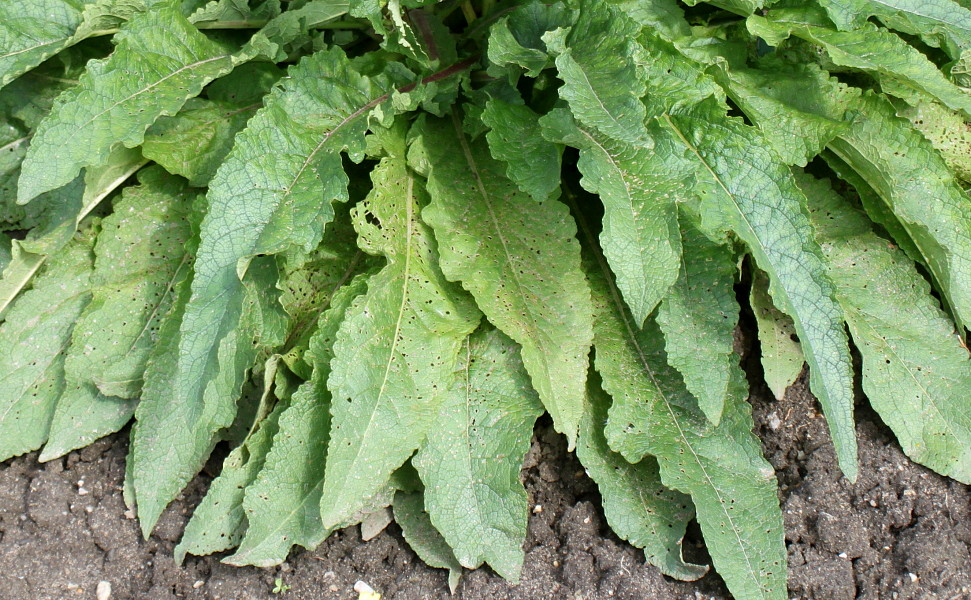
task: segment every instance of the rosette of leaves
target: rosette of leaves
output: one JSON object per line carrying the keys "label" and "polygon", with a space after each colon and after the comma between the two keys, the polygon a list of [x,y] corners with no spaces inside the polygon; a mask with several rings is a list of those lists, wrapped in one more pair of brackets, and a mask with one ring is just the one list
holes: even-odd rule
{"label": "rosette of leaves", "polygon": [[312,549],[336,529],[361,522],[372,532],[394,517],[419,556],[453,574],[485,564],[512,581],[521,575],[528,498],[518,476],[537,419],[546,412],[600,489],[607,522],[665,574],[690,581],[708,570],[684,561],[680,545],[688,522],[697,518],[716,569],[738,599],[786,598],[786,554],[774,471],[761,454],[734,339],[742,308],[755,314],[766,382],[779,398],[804,367],[825,414],[841,469],[851,482],[859,473],[853,415],[854,378],[912,459],[962,482],[971,482],[971,363],[963,340],[971,314],[971,201],[965,188],[971,167],[971,9],[955,1],[723,0],[689,10],[673,0],[454,1],[216,0],[46,0],[0,6],[0,328],[0,460],[38,449],[48,461],[123,427],[133,418],[126,493],[148,536],[162,511],[224,442],[231,449],[176,551],[179,556],[229,551],[226,563],[269,566],[283,561],[294,545]]}

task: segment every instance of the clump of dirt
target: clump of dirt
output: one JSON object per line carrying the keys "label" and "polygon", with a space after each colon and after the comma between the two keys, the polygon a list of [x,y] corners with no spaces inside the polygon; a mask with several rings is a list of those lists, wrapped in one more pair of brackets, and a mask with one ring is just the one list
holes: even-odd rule
{"label": "clump of dirt", "polygon": [[[204,474],[166,511],[151,539],[143,540],[121,497],[127,435],[119,434],[58,460],[39,465],[35,453],[0,465],[0,600],[94,599],[98,582],[110,582],[112,599],[168,600],[172,599],[247,600],[290,597],[305,600],[354,599],[353,583],[363,579],[391,600],[450,599],[445,572],[425,567],[407,547],[394,524],[370,542],[362,542],[357,527],[337,532],[315,551],[295,551],[287,562],[273,569],[237,568],[221,564],[217,557],[189,558],[183,566],[175,566],[171,553],[192,510],[210,481]],[[949,600],[971,598],[971,497],[968,488],[909,462],[878,419],[866,406],[858,406],[861,474],[857,484],[849,484],[838,472],[825,423],[803,379],[778,403],[763,389],[754,390],[753,403],[758,434],[779,477],[790,565],[789,582],[792,599]],[[523,471],[531,508],[522,583],[512,586],[487,569],[466,573],[455,597],[479,600],[608,600],[728,600],[730,596],[715,573],[693,583],[675,582],[644,563],[642,553],[613,536],[604,521],[596,488],[547,422],[540,423]],[[687,556],[694,561],[707,561],[697,528],[692,528],[685,546]],[[282,594],[272,593],[277,577],[290,587]]]}

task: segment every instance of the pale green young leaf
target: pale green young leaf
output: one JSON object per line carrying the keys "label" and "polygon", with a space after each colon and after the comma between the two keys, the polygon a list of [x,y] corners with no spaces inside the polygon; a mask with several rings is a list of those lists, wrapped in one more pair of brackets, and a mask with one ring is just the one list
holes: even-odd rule
{"label": "pale green young leaf", "polygon": [[[156,456],[163,463],[141,471],[144,479],[135,483],[143,526],[148,532],[164,506],[200,467],[211,446],[214,433],[230,423],[253,343],[243,323],[244,278],[253,257],[295,250],[308,252],[319,244],[325,224],[333,219],[332,201],[347,199],[346,178],[341,163],[340,151],[349,146],[353,152],[362,152],[367,112],[383,98],[375,83],[353,71],[341,50],[333,48],[310,55],[290,70],[290,76],[269,94],[264,107],[253,117],[211,182],[192,284],[192,298],[186,307],[176,349],[158,376],[158,385],[146,389],[142,405],[150,398],[156,420],[172,405],[185,420],[185,429],[155,421],[154,426],[165,427],[165,432],[145,433],[144,447],[136,444],[134,451],[144,455],[137,462]],[[153,506],[147,513],[143,497]],[[275,288],[275,280],[266,289]]]}
{"label": "pale green young leaf", "polygon": [[647,562],[657,567],[666,575],[685,581],[693,581],[705,575],[709,567],[685,562],[682,555],[682,544],[687,524],[695,515],[689,497],[666,488],[662,484],[657,461],[653,456],[646,456],[633,465],[610,448],[604,434],[604,425],[607,421],[610,400],[594,381],[588,384],[589,393],[577,446],[577,456],[587,473],[598,485],[607,522],[617,535],[644,550]]}
{"label": "pale green young leaf", "polygon": [[[279,430],[279,419],[286,406],[286,402],[277,402],[272,411],[253,426],[247,436],[240,445],[233,449],[223,462],[220,475],[213,480],[203,500],[195,509],[174,552],[176,563],[181,564],[186,554],[201,556],[223,551],[236,546],[242,538],[247,526],[243,505],[245,491],[263,467],[273,439]],[[264,387],[264,402],[267,394],[272,394],[270,387]]]}
{"label": "pale green young leaf", "polygon": [[430,165],[429,188],[433,201],[423,215],[434,230],[439,247],[443,272],[451,280],[460,281],[493,324],[522,346],[522,361],[541,400],[553,418],[556,429],[567,437],[570,448],[574,445],[582,411],[586,369],[592,334],[589,290],[580,267],[580,253],[575,224],[566,206],[557,201],[532,202],[504,175],[504,166],[490,156],[485,140],[468,141],[455,114],[450,121],[428,119],[421,128],[422,143]]}
{"label": "pale green young leaf", "polygon": [[734,333],[738,321],[739,307],[735,297],[734,286],[737,270],[733,253],[730,248],[712,242],[700,232],[686,215],[682,215],[681,237],[684,250],[680,274],[677,281],[667,292],[658,309],[656,319],[665,339],[665,346],[669,361],[682,375],[687,389],[698,401],[700,409],[713,424],[719,424],[728,394],[735,393],[731,382],[743,379],[738,355],[734,352]]}
{"label": "pale green young leaf", "polygon": [[765,381],[777,400],[782,400],[787,389],[801,374],[805,361],[792,319],[774,306],[769,291],[769,281],[764,273],[756,269],[753,275],[750,294],[750,303],[756,322],[761,351],[761,361]]}
{"label": "pale green young leaf", "polygon": [[663,138],[658,138],[652,147],[635,146],[612,139],[590,128],[576,125],[564,109],[555,109],[543,118],[544,135],[580,149],[578,167],[582,175],[580,183],[588,191],[598,194],[604,207],[604,212],[600,243],[604,255],[617,277],[618,286],[637,323],[641,325],[678,278],[681,267],[682,242],[678,222],[677,203],[690,193],[691,165],[677,159],[672,146]]}
{"label": "pale green young leaf", "polygon": [[519,479],[523,459],[529,447],[535,421],[543,412],[542,405],[531,387],[520,358],[518,345],[496,329],[480,329],[465,341],[455,379],[444,395],[434,434],[427,437],[412,460],[425,486],[424,503],[431,520],[463,567],[476,568],[486,561],[501,577],[518,582],[522,567],[528,515],[526,493]]}
{"label": "pale green young leaf", "polygon": [[931,144],[904,119],[897,116],[891,104],[884,98],[866,92],[850,107],[859,112],[849,130],[831,143],[829,148],[872,187],[897,218],[917,248],[959,322],[971,324],[971,205],[966,194]]}
{"label": "pale green young leaf", "polygon": [[254,3],[247,0],[212,0],[188,16],[190,22],[201,28],[205,28],[208,23],[221,23],[227,28],[244,27],[277,17],[281,12],[281,0],[258,0]]}
{"label": "pale green young leaf", "polygon": [[838,31],[832,28],[824,14],[816,7],[793,8],[774,8],[768,16],[751,16],[747,22],[748,28],[755,35],[770,37],[777,40],[793,35],[818,45],[824,49],[834,64],[870,73],[880,78],[890,78],[935,97],[950,108],[971,114],[971,93],[956,86],[922,53],[894,33],[878,27],[871,23],[862,23],[861,28],[850,31]]}
{"label": "pale green young leaf", "polygon": [[663,121],[672,135],[683,144],[689,158],[697,163],[701,201],[699,210],[706,228],[731,230],[745,242],[759,266],[769,274],[772,298],[781,309],[793,318],[810,370],[811,387],[824,409],[841,468],[848,479],[855,480],[858,469],[856,437],[853,421],[852,367],[842,313],[833,296],[833,285],[829,279],[804,208],[805,198],[793,180],[792,175],[758,131],[736,119],[726,117],[723,108],[712,100],[700,104],[694,108],[663,116]]}
{"label": "pale green young leaf", "polygon": [[457,589],[463,570],[448,543],[434,526],[424,508],[424,495],[420,492],[399,492],[395,495],[393,505],[395,520],[401,528],[405,540],[422,561],[430,567],[449,569],[448,585],[453,595]]}
{"label": "pale green young leaf", "polygon": [[595,316],[595,366],[603,379],[603,389],[613,398],[605,433],[610,446],[634,464],[651,454],[657,459],[663,485],[691,495],[707,546],[716,568],[738,600],[785,600],[786,596],[786,554],[776,481],[771,467],[762,456],[760,444],[753,434],[750,407],[734,393],[728,396],[724,414],[718,426],[712,425],[698,408],[696,400],[687,392],[679,374],[668,364],[662,335],[652,318],[642,330],[631,318],[611,281],[607,279],[606,264],[588,273],[593,291]]}
{"label": "pale green young leaf", "polygon": [[326,388],[333,352],[333,345],[338,329],[351,302],[366,290],[367,279],[361,275],[342,287],[332,296],[310,340],[305,359],[313,368],[311,379],[303,384],[292,397],[290,404],[280,417],[280,432],[276,435],[263,467],[252,484],[247,487],[243,501],[248,527],[236,553],[224,560],[229,564],[271,566],[283,562],[294,544],[309,549],[316,547],[330,531],[322,526],[320,504],[330,426],[330,395]]}
{"label": "pale green young leaf", "polygon": [[233,65],[232,57],[189,24],[177,9],[164,4],[136,16],[121,29],[115,51],[107,59],[90,62],[78,85],[63,93],[55,103],[52,113],[39,124],[23,164],[18,189],[18,202],[25,203],[44,192],[55,189],[71,181],[81,168],[102,165],[116,143],[133,148],[142,142],[146,130],[159,116],[175,114],[189,98],[197,95],[206,83],[230,71]]}
{"label": "pale green young leaf", "polygon": [[505,163],[507,176],[535,200],[542,201],[555,197],[558,193],[561,173],[561,148],[543,138],[540,131],[539,116],[528,106],[509,103],[499,99],[493,98],[488,100],[481,115],[482,122],[490,129],[486,135],[492,156]]}
{"label": "pale green young leaf", "polygon": [[38,460],[44,462],[58,458],[74,450],[86,447],[96,440],[118,431],[130,421],[135,409],[135,402],[130,400],[106,396],[90,384],[66,381],[64,389],[57,402],[51,421],[48,439]]}
{"label": "pale green young leaf", "polygon": [[971,49],[971,10],[951,0],[820,0],[820,5],[824,7],[832,20],[842,30],[859,29],[872,17],[876,17],[887,27],[918,36],[927,44],[944,49],[953,59],[959,59],[965,51]]}
{"label": "pale green young leaf", "polygon": [[21,296],[11,309],[0,329],[0,461],[37,449],[46,441],[57,401],[64,389],[64,357],[75,321],[90,298],[89,281],[92,265],[91,243],[93,235],[89,234],[69,244],[51,259],[37,279],[33,288]]}
{"label": "pale green young leaf", "polygon": [[[229,299],[227,312],[236,316],[235,320],[222,324],[218,339],[212,342],[211,355],[196,356],[203,364],[190,364],[195,370],[186,368],[185,338],[189,335],[185,329],[179,330],[179,321],[184,325],[192,302],[181,289],[173,309],[162,323],[154,350],[147,363],[130,456],[133,463],[133,483],[141,527],[146,537],[150,534],[163,509],[201,468],[219,437],[218,432],[232,425],[247,370],[251,368],[262,348],[280,345],[284,333],[278,295],[273,288],[279,276],[273,257],[261,257],[253,261],[238,292]],[[187,371],[199,378],[191,382],[199,387],[188,387],[185,380]]]}
{"label": "pale green young leaf", "polygon": [[803,175],[797,180],[809,199],[812,218],[843,308],[851,334],[862,356],[864,392],[885,423],[893,430],[908,456],[942,474],[964,482],[971,481],[971,414],[967,407],[967,390],[971,389],[971,358],[957,336],[953,325],[930,294],[930,287],[903,252],[873,233],[865,217],[854,211],[826,183]]}
{"label": "pale green young leaf", "polygon": [[386,486],[393,472],[408,459],[434,424],[443,398],[453,376],[463,340],[477,326],[480,316],[473,303],[445,280],[439,269],[431,230],[418,219],[426,192],[406,165],[403,135],[389,144],[387,157],[372,171],[373,191],[351,212],[362,250],[387,257],[388,265],[368,280],[368,292],[352,304],[337,335],[327,388],[332,392],[332,424],[321,504],[323,526],[330,528],[343,523],[367,506]]}
{"label": "pale green young leaf", "polygon": [[650,139],[646,133],[644,124],[646,112],[641,100],[645,92],[642,74],[636,65],[640,49],[634,38],[641,27],[611,4],[597,0],[578,0],[578,19],[571,27],[554,30],[542,36],[551,53],[556,56],[555,62],[559,76],[564,82],[559,91],[560,96],[568,102],[574,115],[580,123],[611,138],[637,146],[650,145]]}
{"label": "pale green young leaf", "polygon": [[135,398],[139,394],[147,357],[156,342],[159,324],[172,306],[174,291],[179,282],[189,276],[191,259],[185,248],[191,233],[186,217],[192,201],[182,181],[156,167],[141,173],[138,186],[127,187],[115,205],[114,212],[103,221],[95,248],[95,270],[91,279],[93,297],[75,326],[65,367],[69,380],[92,384],[103,394],[125,398]]}

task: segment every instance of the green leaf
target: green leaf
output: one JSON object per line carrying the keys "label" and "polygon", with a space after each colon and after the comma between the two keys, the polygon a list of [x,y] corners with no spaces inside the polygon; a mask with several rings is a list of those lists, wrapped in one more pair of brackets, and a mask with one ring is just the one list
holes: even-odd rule
{"label": "green leaf", "polygon": [[499,19],[490,29],[488,44],[489,71],[498,74],[511,71],[515,73],[522,69],[531,77],[536,77],[547,67],[551,65],[552,60],[547,51],[543,36],[547,32],[569,26],[573,20],[569,10],[562,3],[548,4],[533,0],[516,8],[513,14]]}
{"label": "green leaf", "polygon": [[804,166],[824,149],[826,145],[849,127],[848,105],[859,94],[859,90],[838,82],[814,64],[791,65],[771,57],[767,57],[759,62],[757,69],[729,68],[724,63],[720,63],[719,79],[731,98],[754,123],[786,164]]}
{"label": "green leaf", "polygon": [[481,329],[465,340],[456,378],[444,394],[435,432],[426,439],[412,461],[425,485],[424,503],[434,527],[440,532],[462,566],[476,568],[486,561],[501,577],[517,582],[521,573],[528,517],[526,492],[519,480],[523,459],[529,447],[535,420],[544,412],[521,362],[518,346],[497,329]]}
{"label": "green leaf", "polygon": [[401,528],[404,539],[424,563],[431,567],[449,569],[449,590],[454,594],[457,589],[463,571],[447,542],[435,528],[424,508],[424,501],[422,492],[399,492],[395,496],[393,504],[395,520]]}
{"label": "green leaf", "polygon": [[[264,107],[253,117],[211,182],[192,287],[192,299],[186,307],[177,348],[172,350],[156,386],[146,387],[142,407],[148,402],[157,420],[174,406],[185,421],[180,439],[161,431],[147,434],[133,452],[161,463],[141,471],[144,480],[135,479],[143,529],[149,532],[162,508],[194,475],[210,451],[215,432],[231,423],[244,373],[251,363],[252,342],[242,341],[252,335],[243,324],[244,277],[254,256],[276,254],[290,250],[309,252],[319,244],[325,224],[333,219],[332,200],[346,200],[346,181],[339,153],[348,146],[354,154],[362,152],[367,112],[383,98],[373,81],[353,72],[344,53],[335,48],[312,54],[290,70],[289,75],[267,98]],[[180,428],[158,421],[152,424],[169,432]]]}
{"label": "green leaf", "polygon": [[971,94],[950,82],[938,68],[922,53],[895,34],[870,23],[865,23],[852,31],[837,31],[831,28],[821,11],[808,8],[798,9],[775,8],[769,17],[751,16],[746,23],[753,34],[771,38],[775,41],[793,35],[818,45],[826,51],[830,59],[837,65],[871,73],[879,77],[890,77],[911,88],[922,91],[936,98],[951,108],[971,115]]}
{"label": "green leaf", "polygon": [[89,445],[96,440],[118,431],[130,421],[135,409],[135,402],[128,400],[106,396],[91,385],[68,380],[57,402],[51,421],[48,439],[39,458],[42,463],[63,456],[69,452]]}
{"label": "green leaf", "polygon": [[36,66],[65,47],[82,21],[82,10],[94,0],[33,0],[26,3],[5,2],[0,5],[0,88],[28,70]]}
{"label": "green leaf", "polygon": [[801,374],[805,361],[792,319],[775,307],[770,296],[768,277],[760,270],[754,269],[750,294],[750,304],[756,320],[761,351],[761,363],[763,368],[765,381],[777,400],[782,400],[787,389]]}
{"label": "green leaf", "polygon": [[559,191],[561,168],[561,149],[543,138],[540,131],[539,115],[527,106],[509,103],[493,98],[488,100],[481,115],[482,122],[491,129],[486,135],[492,157],[506,163],[506,175],[535,200],[542,201],[555,197]]}
{"label": "green leaf", "polygon": [[332,424],[321,504],[323,526],[335,527],[363,509],[387,484],[393,472],[409,458],[433,425],[453,375],[464,338],[476,327],[480,317],[472,302],[449,284],[439,270],[431,232],[418,218],[426,193],[406,165],[403,135],[385,148],[389,154],[372,172],[373,192],[351,212],[362,250],[386,256],[389,264],[368,280],[368,292],[352,304],[337,335],[327,388],[332,392]]}
{"label": "green leaf", "polygon": [[640,56],[640,47],[634,40],[640,27],[610,4],[599,0],[578,0],[579,15],[575,25],[549,32],[542,37],[549,49],[556,57],[555,61],[558,73],[564,84],[559,90],[560,96],[568,102],[573,113],[580,123],[614,139],[637,146],[650,145],[650,140],[644,129],[646,112],[641,100],[645,92],[642,74],[636,65]]}
{"label": "green leaf", "polygon": [[971,207],[967,196],[932,145],[904,119],[897,117],[891,104],[879,96],[867,93],[851,106],[859,113],[849,130],[829,145],[830,149],[865,180],[876,192],[897,218],[920,252],[959,322],[971,324]]}
{"label": "green leaf", "polygon": [[365,291],[367,279],[359,276],[335,293],[321,317],[306,354],[306,360],[313,365],[312,378],[300,386],[280,418],[280,432],[276,435],[263,467],[252,484],[248,486],[243,501],[248,527],[236,553],[224,560],[229,564],[271,566],[285,561],[292,545],[300,545],[308,549],[316,547],[330,531],[322,526],[320,504],[330,426],[330,395],[326,388],[333,352],[333,343],[345,313],[353,300]]}
{"label": "green leaf", "polygon": [[934,147],[941,155],[947,165],[957,177],[966,182],[971,182],[971,123],[955,111],[952,111],[937,103],[929,100],[922,100],[909,107],[898,109],[898,115],[907,119]]}
{"label": "green leaf", "polygon": [[813,239],[810,223],[804,211],[805,197],[796,185],[788,168],[782,164],[757,130],[724,115],[724,109],[711,100],[696,107],[661,117],[668,129],[683,145],[698,168],[699,192],[702,199],[699,210],[706,228],[731,230],[745,242],[760,267],[770,275],[770,294],[778,306],[793,318],[810,370],[811,387],[824,409],[842,472],[851,481],[855,480],[858,471],[856,438],[853,420],[852,368],[841,309],[833,297],[833,286],[827,275],[819,247]]}
{"label": "green leaf", "polygon": [[964,482],[971,481],[971,415],[967,410],[967,390],[971,389],[971,358],[957,336],[953,325],[930,294],[930,287],[903,252],[873,233],[865,217],[849,208],[845,201],[823,182],[804,175],[797,180],[810,200],[811,214],[845,313],[850,332],[862,356],[864,392],[885,423],[893,430],[908,456],[942,474]]}
{"label": "green leaf", "polygon": [[715,244],[702,234],[688,219],[683,217],[681,231],[684,253],[681,272],[677,281],[668,291],[658,310],[656,320],[663,333],[669,362],[682,374],[687,389],[698,401],[700,409],[713,424],[719,424],[728,394],[733,393],[731,382],[744,379],[734,347],[734,333],[738,321],[739,307],[735,297],[734,286],[737,270],[733,252],[726,246]]}
{"label": "green leaf", "polygon": [[75,321],[89,300],[89,278],[92,266],[91,243],[93,234],[71,243],[51,259],[37,279],[33,288],[22,296],[11,309],[0,329],[0,461],[39,448],[47,439],[57,400],[65,389],[64,372],[64,357]]}
{"label": "green leaf", "polygon": [[[240,445],[233,449],[223,462],[220,475],[214,479],[201,503],[196,507],[174,552],[176,563],[181,564],[187,552],[199,556],[226,550],[235,546],[239,543],[247,526],[243,505],[245,490],[253,481],[264,465],[274,437],[279,431],[279,419],[286,406],[286,402],[277,402],[268,415],[258,415],[247,436]],[[264,382],[264,396],[260,404],[266,403],[271,394],[272,374]],[[265,373],[275,372],[275,366],[271,366]]]}
{"label": "green leaf", "polygon": [[695,515],[689,497],[662,486],[657,460],[648,455],[633,465],[609,448],[602,425],[607,422],[610,400],[593,381],[588,385],[589,395],[577,445],[577,456],[587,473],[597,484],[601,494],[605,517],[614,532],[637,547],[644,549],[647,562],[658,567],[663,574],[685,581],[693,581],[707,574],[708,567],[684,562],[682,555],[682,544],[687,524]]}
{"label": "green leaf", "polygon": [[95,248],[95,270],[91,279],[93,298],[76,324],[65,367],[69,380],[92,384],[103,394],[132,399],[139,394],[148,354],[156,343],[159,323],[171,308],[175,289],[189,275],[191,257],[185,250],[191,231],[186,217],[191,203],[183,182],[156,167],[139,174],[140,186],[125,189],[112,214],[103,221]]}
{"label": "green leaf", "polygon": [[556,429],[566,435],[570,448],[574,446],[585,394],[585,374],[592,334],[589,291],[581,269],[575,224],[565,206],[557,201],[531,202],[504,175],[503,165],[491,158],[483,139],[473,143],[466,139],[457,116],[453,113],[452,121],[428,119],[421,128],[422,142],[430,164],[429,187],[433,202],[423,214],[438,239],[443,273],[451,280],[460,280],[492,323],[522,346],[522,359],[541,400],[553,418]]}
{"label": "green leaf", "polygon": [[[173,309],[161,325],[154,350],[147,363],[129,460],[133,462],[133,484],[142,532],[147,538],[165,507],[201,468],[219,437],[217,433],[233,423],[246,371],[254,364],[261,348],[280,344],[283,332],[280,326],[278,295],[272,292],[279,275],[272,256],[254,260],[241,286],[243,290],[230,299],[227,311],[238,316],[211,344],[211,356],[203,355],[198,360],[209,359],[204,364],[188,363],[195,371],[186,368],[186,340],[195,330],[184,330],[192,303],[187,292],[195,286],[182,285]],[[198,378],[186,382],[188,370]]]}
{"label": "green leaf", "polygon": [[773,470],[762,456],[759,442],[751,432],[753,427],[748,405],[730,393],[721,422],[715,427],[705,418],[682,383],[680,375],[666,362],[663,338],[655,322],[650,319],[643,330],[638,328],[624,307],[616,288],[605,278],[606,266],[602,266],[589,274],[594,295],[596,368],[603,378],[603,388],[613,399],[606,430],[607,441],[629,461],[637,463],[649,454],[657,458],[663,485],[691,495],[707,546],[718,571],[737,600],[786,599],[786,552],[783,540],[783,526]]}
{"label": "green leaf", "polygon": [[618,285],[638,324],[643,323],[678,278],[681,267],[682,242],[678,223],[677,202],[688,194],[691,171],[682,161],[668,159],[675,148],[670,145],[634,146],[612,139],[594,130],[575,124],[564,109],[556,109],[543,118],[544,135],[581,149],[578,166],[582,176],[580,182],[584,189],[599,195],[604,207],[600,245],[607,260],[617,277]]}
{"label": "green leaf", "polygon": [[244,128],[248,120],[261,105],[256,103],[245,106],[217,102],[200,98],[189,99],[182,110],[175,117],[161,117],[146,133],[142,151],[145,156],[164,167],[171,173],[183,176],[194,186],[206,186],[231,149],[236,134]]}
{"label": "green leaf", "polygon": [[192,27],[174,7],[164,5],[134,17],[117,36],[117,47],[111,56],[103,60],[90,62],[78,85],[63,93],[55,103],[52,113],[39,125],[22,166],[17,201],[24,204],[44,192],[58,188],[71,181],[82,168],[104,164],[113,146],[120,144],[130,148],[140,144],[148,127],[161,115],[174,115],[188,99],[198,94],[206,83],[232,69],[232,57]]}
{"label": "green leaf", "polygon": [[820,0],[820,4],[841,30],[857,29],[865,26],[868,19],[875,16],[888,27],[918,36],[927,44],[945,49],[955,59],[960,58],[963,52],[971,48],[971,10],[951,0]]}
{"label": "green leaf", "polygon": [[43,195],[34,202],[43,210],[37,225],[22,240],[14,241],[12,251],[13,257],[0,279],[0,317],[11,303],[29,284],[49,255],[53,255],[72,239],[82,222],[106,197],[146,163],[138,151],[119,147],[111,153],[102,167],[87,170],[83,179],[79,177],[68,185]]}
{"label": "green leaf", "polygon": [[676,0],[609,0],[613,4],[618,6],[621,11],[646,28],[656,31],[660,36],[669,41],[691,36],[691,29],[685,18],[684,11]]}

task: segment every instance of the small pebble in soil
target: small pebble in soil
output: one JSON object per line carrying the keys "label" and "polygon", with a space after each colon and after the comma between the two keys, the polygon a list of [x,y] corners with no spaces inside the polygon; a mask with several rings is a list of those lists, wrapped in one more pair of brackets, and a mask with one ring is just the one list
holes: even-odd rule
{"label": "small pebble in soil", "polygon": [[96,596],[97,600],[109,600],[111,596],[112,591],[112,587],[109,581],[101,581],[97,584],[96,591]]}
{"label": "small pebble in soil", "polygon": [[538,504],[533,507],[532,513],[537,514],[542,513],[543,509],[542,505]]}

